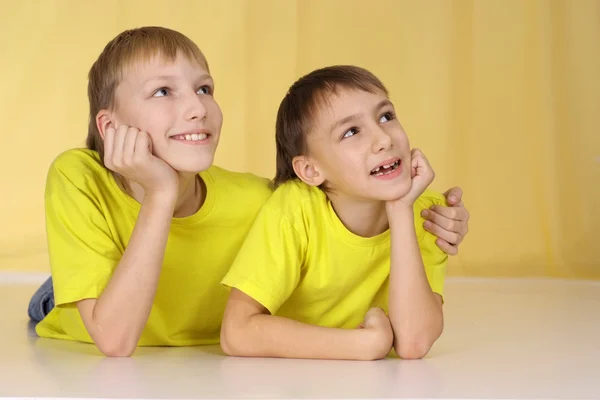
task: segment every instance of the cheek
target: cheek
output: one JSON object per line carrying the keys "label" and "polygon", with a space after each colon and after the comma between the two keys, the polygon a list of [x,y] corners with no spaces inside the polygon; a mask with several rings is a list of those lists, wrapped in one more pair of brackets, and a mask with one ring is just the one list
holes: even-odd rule
{"label": "cheek", "polygon": [[212,97],[211,100],[205,103],[205,105],[208,114],[215,124],[216,126],[220,128],[222,124],[223,118],[223,114],[221,109],[217,102]]}
{"label": "cheek", "polygon": [[365,162],[363,158],[349,152],[332,151],[326,158],[327,162],[327,167],[331,174],[337,178],[336,180],[347,182],[353,182],[364,173],[364,168]]}
{"label": "cheek", "polygon": [[119,125],[127,125],[149,133],[161,130],[163,124],[165,126],[165,111],[164,107],[155,107],[151,104],[142,104],[131,102],[124,108],[120,109],[118,115]]}
{"label": "cheek", "polygon": [[410,146],[408,138],[406,134],[402,132],[401,132],[396,135],[396,137],[394,141],[398,147],[402,148],[402,149],[410,151]]}
{"label": "cheek", "polygon": [[164,135],[171,127],[172,118],[168,110],[163,107],[155,110],[147,108],[139,111],[135,117],[138,129],[145,131],[151,135]]}

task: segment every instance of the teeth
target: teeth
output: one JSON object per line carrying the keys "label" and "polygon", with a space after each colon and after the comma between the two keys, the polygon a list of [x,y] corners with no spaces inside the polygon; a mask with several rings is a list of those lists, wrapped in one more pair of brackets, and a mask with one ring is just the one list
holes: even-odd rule
{"label": "teeth", "polygon": [[194,133],[192,134],[178,135],[174,137],[174,138],[182,140],[191,141],[200,141],[204,140],[209,136],[205,133],[201,133],[197,134],[198,133]]}
{"label": "teeth", "polygon": [[[376,168],[376,169],[372,170],[371,174],[375,176],[379,176],[391,173],[393,171],[399,166],[399,160],[395,162],[390,164],[386,164]],[[383,169],[386,171],[381,171]]]}

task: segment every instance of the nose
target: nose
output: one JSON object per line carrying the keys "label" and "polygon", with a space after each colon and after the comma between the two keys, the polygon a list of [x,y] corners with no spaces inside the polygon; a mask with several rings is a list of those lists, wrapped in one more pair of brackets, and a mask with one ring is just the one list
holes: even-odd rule
{"label": "nose", "polygon": [[392,141],[390,135],[385,131],[379,125],[375,125],[372,130],[372,150],[374,153],[378,153],[382,151],[388,150],[392,145]]}
{"label": "nose", "polygon": [[186,96],[184,107],[184,118],[187,120],[201,120],[205,118],[207,114],[207,110],[202,98],[207,95],[198,94],[192,91],[191,93]]}

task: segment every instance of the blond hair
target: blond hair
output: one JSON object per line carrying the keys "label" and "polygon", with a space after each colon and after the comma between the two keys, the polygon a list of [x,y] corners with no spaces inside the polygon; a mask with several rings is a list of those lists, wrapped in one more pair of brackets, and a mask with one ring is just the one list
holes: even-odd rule
{"label": "blond hair", "polygon": [[87,148],[98,152],[103,163],[104,160],[104,143],[96,124],[96,116],[102,109],[113,109],[115,105],[115,92],[126,71],[137,63],[149,60],[159,55],[166,61],[173,61],[179,52],[203,66],[209,71],[208,63],[197,45],[186,36],[179,32],[164,27],[141,27],[122,32],[108,43],[90,70],[88,76],[88,96],[90,113],[89,120],[88,135],[86,141]]}

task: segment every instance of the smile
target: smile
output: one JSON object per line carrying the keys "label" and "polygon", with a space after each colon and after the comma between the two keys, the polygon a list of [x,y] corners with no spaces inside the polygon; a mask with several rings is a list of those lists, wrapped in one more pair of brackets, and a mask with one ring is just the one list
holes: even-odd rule
{"label": "smile", "polygon": [[182,141],[192,141],[192,142],[205,140],[208,138],[209,134],[203,133],[195,133],[191,134],[185,134],[175,135],[171,137],[172,139]]}
{"label": "smile", "polygon": [[376,177],[390,174],[396,170],[400,165],[401,160],[398,160],[390,164],[385,164],[376,168],[370,172],[371,175]]}

